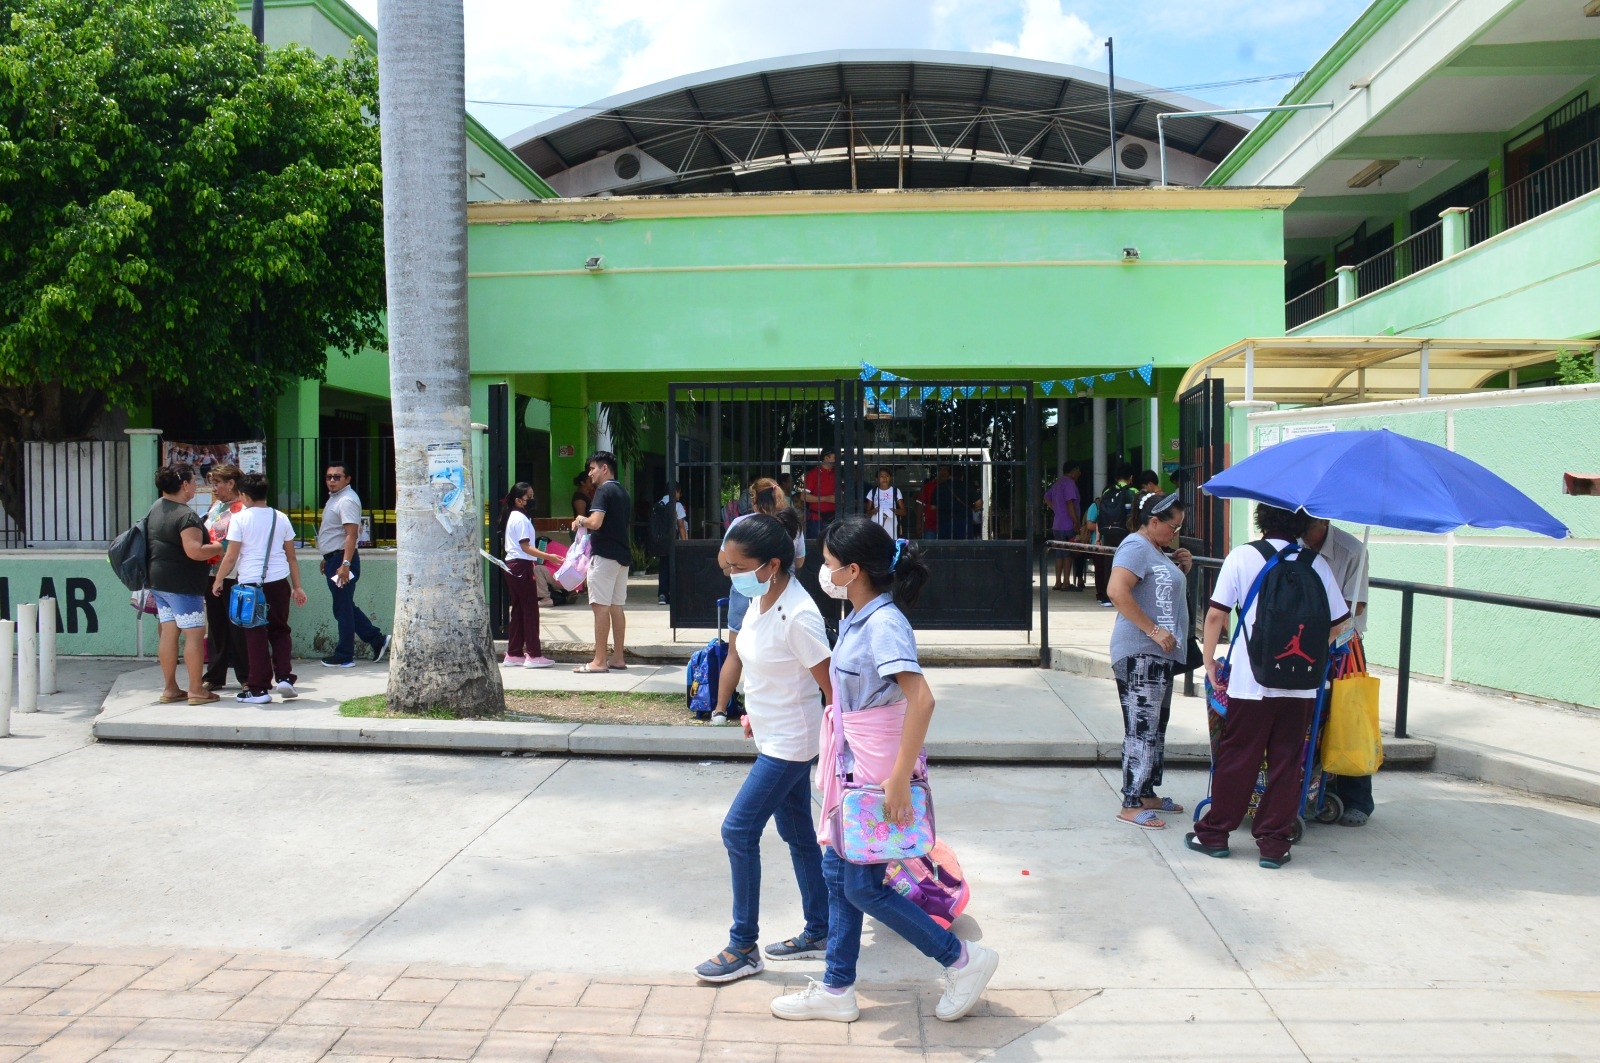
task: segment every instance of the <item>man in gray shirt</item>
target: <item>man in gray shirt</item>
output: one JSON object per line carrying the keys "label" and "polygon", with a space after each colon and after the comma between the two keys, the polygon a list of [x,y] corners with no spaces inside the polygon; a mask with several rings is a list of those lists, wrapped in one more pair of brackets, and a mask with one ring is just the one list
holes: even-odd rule
{"label": "man in gray shirt", "polygon": [[344,462],[332,462],[326,468],[325,483],[330,493],[316,539],[317,550],[322,556],[322,572],[328,582],[339,639],[333,654],[321,660],[324,667],[347,668],[354,665],[354,639],[358,636],[372,648],[374,662],[381,661],[391,641],[354,603],[355,585],[360,575],[360,560],[357,548],[362,518],[361,500],[354,490],[348,467]]}

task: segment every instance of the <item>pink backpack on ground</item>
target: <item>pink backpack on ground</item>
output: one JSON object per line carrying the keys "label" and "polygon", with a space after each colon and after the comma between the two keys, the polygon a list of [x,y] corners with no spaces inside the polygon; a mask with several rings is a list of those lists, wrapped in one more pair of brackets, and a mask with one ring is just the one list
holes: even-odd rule
{"label": "pink backpack on ground", "polygon": [[937,841],[926,856],[890,862],[886,865],[885,884],[912,901],[942,927],[948,929],[951,923],[962,914],[970,900],[970,889],[953,851],[941,841]]}

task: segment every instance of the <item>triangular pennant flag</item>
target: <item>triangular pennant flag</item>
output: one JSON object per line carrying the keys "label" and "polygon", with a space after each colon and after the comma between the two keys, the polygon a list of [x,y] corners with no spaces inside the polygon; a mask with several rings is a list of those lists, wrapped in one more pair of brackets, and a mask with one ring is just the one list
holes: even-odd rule
{"label": "triangular pennant flag", "polygon": [[909,397],[910,389],[901,386],[898,390],[898,397],[903,399]]}
{"label": "triangular pennant flag", "polygon": [[1070,379],[1063,382],[1064,385],[1069,395],[1075,393],[1076,381]]}
{"label": "triangular pennant flag", "polygon": [[1152,381],[1153,371],[1153,363],[1147,363],[1137,368],[1137,372],[1146,385],[1150,385]]}
{"label": "triangular pennant flag", "polygon": [[880,371],[870,364],[863,361],[860,365],[861,380],[872,380]]}
{"label": "triangular pennant flag", "polygon": [[940,400],[949,400],[952,396],[953,392],[953,388],[949,386],[940,387],[939,394]]}
{"label": "triangular pennant flag", "polygon": [[1099,378],[1105,382],[1109,382],[1115,379],[1117,373],[1102,373]]}
{"label": "triangular pennant flag", "polygon": [[963,396],[970,399],[973,395],[976,389],[974,386],[965,386],[961,388]]}
{"label": "triangular pennant flag", "polygon": [[1040,386],[1043,393],[1047,396],[1051,394],[1055,386],[1055,382],[1051,381],[1043,381]]}
{"label": "triangular pennant flag", "polygon": [[935,388],[931,386],[925,386],[921,388],[920,399],[926,400],[932,396],[935,391]]}

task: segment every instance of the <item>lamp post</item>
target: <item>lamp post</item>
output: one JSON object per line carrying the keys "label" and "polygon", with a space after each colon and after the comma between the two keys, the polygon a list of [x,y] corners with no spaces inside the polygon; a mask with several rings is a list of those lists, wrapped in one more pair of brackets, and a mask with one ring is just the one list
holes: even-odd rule
{"label": "lamp post", "polygon": [[264,0],[253,0],[251,25],[253,34],[258,42],[264,44]]}

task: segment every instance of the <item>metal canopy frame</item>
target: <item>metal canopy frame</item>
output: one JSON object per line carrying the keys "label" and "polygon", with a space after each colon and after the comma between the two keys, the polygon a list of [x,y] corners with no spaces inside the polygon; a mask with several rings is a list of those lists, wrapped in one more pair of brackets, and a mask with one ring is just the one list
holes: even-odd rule
{"label": "metal canopy frame", "polygon": [[1592,355],[1600,345],[1591,340],[1479,339],[1397,336],[1245,338],[1199,361],[1187,371],[1177,391],[1181,394],[1205,380],[1222,380],[1229,398],[1285,404],[1322,405],[1465,393],[1478,390],[1499,373],[1509,373],[1513,387],[1517,370],[1550,362],[1561,352]]}

